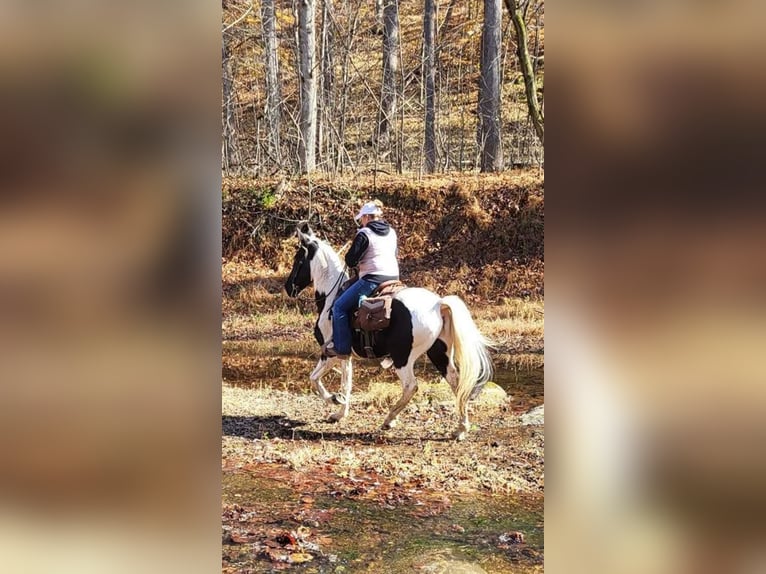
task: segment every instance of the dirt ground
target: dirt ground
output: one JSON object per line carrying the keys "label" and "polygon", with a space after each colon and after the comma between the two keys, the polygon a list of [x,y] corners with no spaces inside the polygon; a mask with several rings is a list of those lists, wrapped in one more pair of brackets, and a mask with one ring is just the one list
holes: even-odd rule
{"label": "dirt ground", "polygon": [[[474,549],[472,564],[482,563],[486,572],[539,572],[542,567],[542,545],[504,545],[500,543],[518,530],[530,538],[542,525],[520,528],[511,520],[512,510],[505,519],[512,526],[474,525],[472,538],[460,536],[474,524],[470,519],[455,517],[451,507],[462,500],[472,500],[469,514],[480,525],[484,516],[475,517],[475,501],[493,508],[501,501],[513,500],[541,516],[544,481],[544,433],[542,424],[524,424],[523,415],[527,408],[543,399],[541,395],[522,398],[506,397],[498,386],[471,404],[472,432],[463,443],[448,438],[455,424],[454,407],[446,382],[426,381],[394,429],[382,433],[377,430],[398,388],[392,373],[384,373],[368,385],[361,384],[353,396],[352,413],[338,424],[324,421],[331,409],[310,393],[264,387],[248,388],[223,385],[223,421],[222,470],[224,477],[224,499],[222,509],[224,572],[270,572],[287,568],[317,572],[406,572],[415,567],[408,562],[394,568],[391,559],[403,560],[412,549],[382,552],[397,540],[402,527],[386,525],[408,517],[423,524],[414,530],[430,532],[423,546],[445,547],[444,539]],[[434,571],[430,560],[421,571]],[[526,383],[541,392],[541,383]],[[454,571],[456,566],[445,565],[443,572]],[[359,528],[358,536],[343,536]],[[283,489],[275,494],[269,484]]]}
{"label": "dirt ground", "polygon": [[[418,363],[419,390],[393,430],[378,431],[388,409],[401,393],[396,373],[368,360],[356,362],[350,415],[338,424],[326,421],[335,408],[310,392],[308,377],[319,355],[311,333],[314,319],[311,303],[285,299],[278,273],[230,263],[225,274],[225,286],[222,401],[222,470],[225,484],[222,511],[224,572],[269,572],[287,568],[318,572],[386,572],[378,542],[370,541],[356,559],[348,550],[361,542],[355,538],[344,540],[331,516],[341,505],[360,504],[369,512],[415,513],[413,520],[425,520],[423,527],[455,537],[455,529],[472,527],[451,516],[452,504],[468,496],[490,507],[511,498],[541,512],[544,486],[544,428],[539,419],[531,425],[523,416],[543,404],[541,302],[508,301],[471,307],[480,327],[497,341],[495,382],[470,407],[472,429],[466,441],[456,442],[449,437],[456,424],[454,396],[429,363]],[[507,572],[510,563],[519,571],[538,571],[542,562],[541,544],[499,550],[501,532],[493,534],[492,553],[478,553],[487,572]],[[338,391],[338,374],[325,378],[330,392]],[[476,526],[474,548],[489,536]],[[285,488],[274,496],[268,484]],[[243,313],[247,306],[261,309],[260,313]]]}

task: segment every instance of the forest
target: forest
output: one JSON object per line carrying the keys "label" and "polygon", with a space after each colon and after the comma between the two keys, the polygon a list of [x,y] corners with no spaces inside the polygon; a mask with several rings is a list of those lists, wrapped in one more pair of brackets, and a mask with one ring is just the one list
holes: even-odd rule
{"label": "forest", "polygon": [[336,174],[356,174],[371,170],[402,174],[465,171],[498,172],[515,167],[543,165],[544,113],[544,0],[456,0],[401,4],[396,0],[307,0],[302,2],[227,0],[223,1],[222,62],[222,165],[224,172],[263,175],[321,172]]}
{"label": "forest", "polygon": [[[538,573],[543,571],[544,441],[544,2],[540,0],[424,0],[422,4],[392,0],[225,0],[222,25],[222,571],[229,574],[289,570],[311,572],[411,572]],[[381,428],[385,416],[402,397],[399,369],[360,356],[329,369],[318,384],[309,375],[326,359],[315,337],[324,297],[314,285],[290,297],[286,282],[301,250],[297,229],[309,224],[316,242],[342,253],[358,230],[353,215],[370,199],[380,200],[385,220],[397,230],[400,279],[407,285],[462,300],[482,335],[491,343],[492,378],[471,401],[467,440],[454,441],[456,395],[425,355],[413,363],[416,391],[401,412],[399,425]]]}

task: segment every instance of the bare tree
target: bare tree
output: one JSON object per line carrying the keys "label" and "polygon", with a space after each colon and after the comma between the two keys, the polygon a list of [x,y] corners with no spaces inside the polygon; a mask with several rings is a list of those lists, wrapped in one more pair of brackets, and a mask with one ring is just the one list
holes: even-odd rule
{"label": "bare tree", "polygon": [[[524,165],[543,157],[544,115],[542,88],[544,48],[543,0],[429,0],[406,4],[398,0],[225,0],[222,26],[222,170],[235,172],[243,166],[258,166],[258,173],[271,173],[273,167],[304,172],[315,170],[343,173],[368,169],[430,172],[459,169],[501,170],[511,165]],[[293,8],[293,15],[288,26],[281,25],[282,10]],[[419,52],[423,58],[408,63],[407,58]]]}
{"label": "bare tree", "polygon": [[321,89],[319,127],[319,133],[318,138],[320,159],[326,154],[327,159],[334,158],[331,133],[334,127],[333,120],[336,112],[335,89],[334,33],[331,23],[333,8],[332,0],[323,0],[321,31],[321,54],[320,58],[321,70]]}
{"label": "bare tree", "polygon": [[374,0],[375,6],[375,32],[378,34],[382,33],[383,29],[383,24],[384,16],[383,18],[384,4],[384,0]]}
{"label": "bare tree", "polygon": [[399,19],[398,0],[384,0],[383,69],[383,77],[381,99],[377,130],[377,140],[380,146],[386,148],[389,144],[391,128],[395,120],[398,93],[397,82],[400,60]]}
{"label": "bare tree", "polygon": [[425,0],[423,21],[424,31],[424,68],[423,72],[425,96],[425,125],[424,148],[424,172],[433,173],[435,169],[437,152],[436,147],[435,123],[436,119],[435,94],[435,22],[436,11],[435,0]]}
{"label": "bare tree", "polygon": [[524,16],[529,5],[529,0],[520,5],[518,0],[504,0],[516,33],[517,47],[517,52],[524,81],[526,98],[530,116],[540,142],[544,144],[544,117],[537,96],[533,66],[528,47],[528,36]]}
{"label": "bare tree", "polygon": [[278,166],[281,162],[280,141],[280,112],[279,108],[281,100],[279,77],[276,28],[274,13],[274,0],[261,0],[262,33],[264,45],[266,86],[266,98],[265,115],[268,125],[270,150],[273,160]]}
{"label": "bare tree", "polygon": [[484,17],[481,44],[481,72],[479,82],[479,108],[478,145],[480,153],[480,167],[482,172],[501,171],[503,167],[503,161],[500,118],[501,86],[501,53],[502,31],[501,23],[502,17],[502,0],[484,0]]}
{"label": "bare tree", "polygon": [[234,88],[231,53],[229,44],[231,39],[229,34],[224,31],[222,45],[222,86],[223,108],[222,112],[223,134],[222,167],[226,172],[240,164],[240,153],[237,138],[235,107],[236,94]]}
{"label": "bare tree", "polygon": [[338,141],[338,152],[335,159],[337,169],[343,173],[343,160],[344,154],[350,164],[353,164],[345,144],[346,139],[350,92],[351,87],[353,83],[351,77],[351,57],[354,47],[360,15],[361,8],[364,0],[358,0],[354,6],[346,4],[351,11],[348,18],[348,28],[345,34],[338,33],[337,35],[343,49],[343,56],[341,64],[341,85],[339,99],[340,108],[339,113],[339,126],[336,134]]}
{"label": "bare tree", "polygon": [[300,55],[299,69],[300,85],[300,136],[298,148],[300,171],[306,173],[313,171],[316,165],[317,94],[317,82],[315,72],[316,33],[315,28],[315,0],[298,0],[299,51]]}

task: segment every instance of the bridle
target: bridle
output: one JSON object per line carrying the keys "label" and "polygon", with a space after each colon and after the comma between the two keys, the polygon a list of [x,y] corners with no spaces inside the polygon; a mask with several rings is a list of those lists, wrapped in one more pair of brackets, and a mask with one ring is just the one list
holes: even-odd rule
{"label": "bridle", "polygon": [[[324,302],[330,294],[332,294],[338,286],[343,278],[347,276],[348,266],[344,265],[343,271],[339,274],[338,278],[335,283],[325,296],[317,298],[301,297],[299,293],[295,297],[296,300],[303,301],[317,301],[321,300]],[[341,253],[349,246],[351,242],[347,242],[340,250],[339,253]],[[303,259],[301,262],[301,268],[307,261],[307,259]],[[296,276],[299,269],[300,271],[300,266],[296,272]]]}
{"label": "bridle", "polygon": [[[321,297],[314,297],[313,299],[309,297],[301,297],[300,294],[296,295],[294,299],[301,301],[317,301],[321,300],[324,302],[330,294],[332,294],[338,286],[343,278],[347,275],[347,265],[344,265],[343,271],[339,274],[338,278],[327,294]],[[305,264],[305,260],[301,262],[301,265]]]}

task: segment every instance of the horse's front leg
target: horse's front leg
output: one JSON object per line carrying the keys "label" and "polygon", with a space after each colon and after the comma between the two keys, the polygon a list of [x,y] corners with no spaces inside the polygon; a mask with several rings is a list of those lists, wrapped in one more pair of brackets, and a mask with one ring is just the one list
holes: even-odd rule
{"label": "horse's front leg", "polygon": [[321,357],[315,368],[310,375],[311,389],[321,398],[326,402],[331,403],[335,402],[334,395],[328,392],[324,386],[321,379],[324,374],[329,370],[331,361],[324,357]]}
{"label": "horse's front leg", "polygon": [[341,392],[334,396],[334,401],[340,405],[337,411],[330,416],[329,420],[332,422],[337,422],[344,418],[348,415],[349,409],[353,374],[352,359],[341,360]]}

